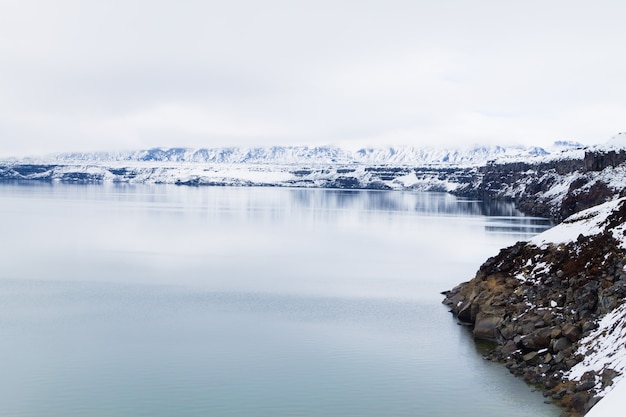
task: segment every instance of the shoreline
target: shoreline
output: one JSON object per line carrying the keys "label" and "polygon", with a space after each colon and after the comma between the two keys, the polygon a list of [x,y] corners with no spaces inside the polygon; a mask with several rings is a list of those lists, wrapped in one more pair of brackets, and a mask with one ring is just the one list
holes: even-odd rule
{"label": "shoreline", "polygon": [[[520,242],[501,251],[482,265],[473,279],[445,292],[444,303],[461,323],[471,326],[475,338],[494,342],[498,345],[486,355],[487,359],[503,363],[515,375],[524,379],[527,383],[539,385],[547,398],[566,409],[563,416],[579,416],[587,413],[625,372],[626,362],[616,362],[615,343],[625,343],[626,337],[619,332],[625,327],[626,307],[623,302],[626,297],[626,238],[624,234],[626,218],[626,199],[621,199],[579,213],[527,242]],[[603,355],[607,360],[599,365]],[[607,317],[614,320],[606,324]]]}

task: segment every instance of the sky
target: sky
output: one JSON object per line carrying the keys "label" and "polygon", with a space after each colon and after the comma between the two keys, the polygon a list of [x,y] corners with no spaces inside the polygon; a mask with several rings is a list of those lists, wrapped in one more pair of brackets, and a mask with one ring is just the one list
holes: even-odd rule
{"label": "sky", "polygon": [[573,140],[588,144],[602,143],[626,128],[626,1],[613,1],[401,0],[227,0],[106,0],[0,0],[0,157],[71,151],[126,150],[160,146],[198,147],[335,144],[341,146],[519,144],[547,146],[557,140]]}

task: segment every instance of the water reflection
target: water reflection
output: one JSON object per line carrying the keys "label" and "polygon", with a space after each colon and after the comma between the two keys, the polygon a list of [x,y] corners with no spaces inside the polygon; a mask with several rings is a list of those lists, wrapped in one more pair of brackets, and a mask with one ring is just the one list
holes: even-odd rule
{"label": "water reflection", "polygon": [[525,237],[529,235],[536,235],[550,228],[554,225],[552,221],[544,218],[522,217],[490,217],[486,219],[487,225],[485,226],[485,230],[490,233],[496,233],[514,236],[518,235],[521,237]]}
{"label": "water reflection", "polygon": [[314,190],[292,189],[290,191],[294,202],[304,207],[316,208],[369,210],[386,211],[412,212],[423,215],[448,216],[462,215],[499,216],[523,216],[511,203],[496,201],[485,201],[461,199],[447,193],[427,192],[372,191],[332,190]]}
{"label": "water reflection", "polygon": [[117,184],[73,185],[39,183],[28,187],[0,183],[0,254],[0,358],[11,358],[2,362],[0,415],[23,417],[46,415],[75,417],[98,413],[111,416],[172,416],[347,417],[416,416],[521,417],[558,415],[539,394],[530,392],[503,367],[491,367],[475,351],[471,335],[461,332],[441,303],[440,292],[471,278],[481,263],[515,240],[507,234],[522,224],[522,232],[543,226],[540,220],[521,217],[510,204],[460,200],[447,194],[425,193],[257,188],[202,188]]}
{"label": "water reflection", "polygon": [[302,221],[306,216],[317,218],[324,216],[328,219],[338,217],[363,216],[370,212],[379,212],[436,217],[485,217],[484,230],[488,233],[502,234],[521,239],[542,232],[554,225],[549,219],[526,217],[512,203],[503,201],[486,201],[459,198],[446,193],[352,190],[249,188],[211,187],[193,187],[138,185],[119,183],[96,185],[21,182],[1,184],[2,189],[19,198],[45,198],[53,209],[55,201],[60,202],[68,198],[80,201],[85,205],[94,207],[100,210],[145,210],[155,215],[179,216],[200,215],[218,217],[224,220],[241,221],[243,217],[249,222],[285,222],[295,215]]}
{"label": "water reflection", "polygon": [[446,217],[461,216],[465,217],[472,216],[486,217],[486,224],[484,230],[489,233],[497,233],[522,238],[540,233],[552,227],[553,223],[549,219],[533,217],[525,217],[511,202],[499,201],[485,201],[459,198],[449,194],[432,192],[428,193],[401,192],[395,191],[301,190],[291,190],[292,201],[302,207],[306,207],[313,210],[319,209],[334,210],[351,210],[356,212],[371,211],[391,212],[415,214],[422,216],[442,216]]}

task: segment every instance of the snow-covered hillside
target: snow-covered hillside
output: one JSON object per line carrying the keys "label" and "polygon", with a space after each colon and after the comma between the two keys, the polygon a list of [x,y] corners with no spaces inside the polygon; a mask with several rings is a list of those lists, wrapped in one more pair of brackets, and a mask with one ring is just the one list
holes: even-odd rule
{"label": "snow-covered hillside", "polygon": [[575,416],[583,414],[617,385],[626,384],[626,261],[626,198],[620,198],[577,213],[556,226],[530,239],[505,249],[482,265],[473,279],[447,292],[444,302],[461,321],[472,325],[475,337],[494,341],[499,343],[488,355],[491,359],[504,362],[509,370],[530,383],[542,386],[546,396],[559,403]]}
{"label": "snow-covered hillside", "polygon": [[[626,408],[626,347],[626,302],[615,308],[599,320],[596,328],[580,340],[575,354],[582,356],[583,360],[574,366],[566,376],[569,380],[582,381],[591,377],[589,384],[593,386],[597,397],[607,397],[589,412],[588,417],[596,417],[614,415],[616,411],[623,412]],[[554,244],[568,244],[576,241],[580,235],[591,236],[609,232],[619,242],[622,249],[626,250],[626,223],[624,223],[624,212],[626,208],[626,199],[622,198],[581,212],[568,219],[564,223],[533,238],[532,242],[542,245],[552,242]],[[616,272],[623,276],[626,271],[626,266]],[[612,380],[610,384],[605,383],[608,378]]]}
{"label": "snow-covered hillside", "polygon": [[515,200],[521,210],[529,214],[550,217],[559,221],[576,212],[618,197],[626,195],[626,139],[626,135],[620,134],[605,144],[591,147],[575,148],[567,145],[567,149],[544,156],[516,160],[500,161],[488,164],[480,169],[478,175],[474,176],[475,180],[462,183],[454,192],[465,197]]}
{"label": "snow-covered hillside", "polygon": [[[579,341],[575,354],[584,358],[565,375],[567,379],[583,384],[587,381],[599,398],[606,397],[587,413],[587,417],[601,417],[623,412],[626,407],[626,338],[626,303],[618,306],[600,319],[595,330],[588,332],[586,336]],[[530,242],[542,246],[550,244],[557,245],[565,245],[574,243],[582,236],[592,236],[608,232],[619,242],[621,248],[626,250],[626,225],[623,214],[626,207],[626,199],[622,198],[575,214],[560,225],[533,238]],[[626,271],[624,266],[618,273],[622,277]],[[607,383],[608,378],[611,382]]]}
{"label": "snow-covered hillside", "polygon": [[297,165],[241,164],[220,164],[210,163],[119,161],[115,162],[26,164],[12,163],[0,165],[0,180],[28,180],[74,182],[104,182],[190,185],[197,186],[265,186],[400,190],[435,191],[453,191],[459,183],[476,174],[475,169],[469,168],[457,168],[450,170],[386,166],[372,166],[357,164]]}

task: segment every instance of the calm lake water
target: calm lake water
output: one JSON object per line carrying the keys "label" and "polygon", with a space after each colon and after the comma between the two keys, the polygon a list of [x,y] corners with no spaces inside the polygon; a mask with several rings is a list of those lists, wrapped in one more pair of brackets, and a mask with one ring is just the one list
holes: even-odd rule
{"label": "calm lake water", "polygon": [[547,228],[545,220],[523,217],[510,205],[461,200],[447,194],[263,188],[194,188],[170,186],[6,184],[0,186],[0,416],[288,416],[442,416],[486,417],[557,416],[561,412],[501,366],[484,361],[468,330],[457,325],[442,303],[440,292],[472,278],[481,263],[504,247]]}

